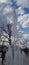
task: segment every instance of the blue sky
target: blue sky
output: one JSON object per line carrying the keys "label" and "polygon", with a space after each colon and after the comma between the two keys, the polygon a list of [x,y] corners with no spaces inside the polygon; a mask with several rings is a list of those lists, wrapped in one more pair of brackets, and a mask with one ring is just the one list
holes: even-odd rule
{"label": "blue sky", "polygon": [[[2,7],[2,2],[4,4],[4,3],[9,3],[10,2],[11,7],[15,8],[16,12],[17,12],[17,15],[16,16],[17,16],[17,23],[16,26],[17,26],[17,30],[22,32],[23,31],[24,37],[26,36],[27,38],[29,38],[29,0],[0,0],[0,3],[1,4],[0,7],[1,7],[1,9],[0,9],[0,15],[2,15],[1,11],[2,12],[2,10],[1,10],[2,8],[5,7],[3,12],[4,16],[2,17],[2,20],[1,20],[1,16],[0,16],[0,20],[5,22],[4,19],[6,19],[7,18],[9,20],[9,18],[11,14],[9,15],[9,13],[8,12],[10,12],[11,11],[12,12],[11,8],[10,8],[10,11],[8,5],[6,6],[6,5]],[[5,16],[6,13],[8,14]],[[7,7],[8,7],[8,10]],[[12,19],[11,22],[12,22]],[[14,1],[12,2],[12,1]],[[8,15],[8,17],[7,16]],[[4,19],[3,18],[4,17]],[[6,12],[5,11],[6,11]],[[5,13],[5,14],[4,14]]]}

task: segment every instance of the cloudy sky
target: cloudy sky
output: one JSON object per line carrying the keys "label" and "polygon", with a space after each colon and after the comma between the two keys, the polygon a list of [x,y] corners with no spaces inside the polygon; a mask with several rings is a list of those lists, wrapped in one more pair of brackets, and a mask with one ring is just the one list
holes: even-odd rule
{"label": "cloudy sky", "polygon": [[[17,14],[16,14],[16,17],[17,17],[17,23],[16,23],[16,28],[18,32],[20,32],[23,33],[25,38],[29,38],[29,0],[0,0],[0,20],[1,22],[0,23],[2,22],[3,24],[5,21],[11,21],[10,23],[12,23],[13,20],[13,17],[11,17],[13,15],[12,5],[14,9],[15,6],[16,12]],[[9,3],[11,5],[11,7],[9,5],[6,5],[6,3]],[[12,13],[10,13],[11,11]],[[5,19],[5,21],[4,20]],[[2,3],[3,3],[3,4]],[[5,4],[4,3],[5,3]],[[14,4],[13,4],[14,3]],[[3,4],[4,4],[4,5]]]}

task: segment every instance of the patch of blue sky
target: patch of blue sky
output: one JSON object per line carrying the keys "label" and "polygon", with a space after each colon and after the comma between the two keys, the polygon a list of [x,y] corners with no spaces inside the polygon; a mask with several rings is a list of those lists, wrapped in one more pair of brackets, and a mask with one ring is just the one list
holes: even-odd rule
{"label": "patch of blue sky", "polygon": [[29,8],[24,8],[25,14],[29,13]]}
{"label": "patch of blue sky", "polygon": [[13,9],[16,9],[20,7],[20,4],[19,6],[15,3],[17,2],[12,2],[14,3],[10,4],[12,8],[13,6]]}
{"label": "patch of blue sky", "polygon": [[23,33],[29,34],[29,27],[25,28],[19,28],[25,32]]}

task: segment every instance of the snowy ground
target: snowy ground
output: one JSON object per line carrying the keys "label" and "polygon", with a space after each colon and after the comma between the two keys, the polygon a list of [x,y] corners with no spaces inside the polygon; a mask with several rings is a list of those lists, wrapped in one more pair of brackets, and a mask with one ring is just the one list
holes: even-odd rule
{"label": "snowy ground", "polygon": [[20,48],[18,46],[14,45],[13,47],[11,46],[9,46],[8,50],[5,57],[4,65],[29,65],[29,54],[27,57],[23,51],[21,54]]}

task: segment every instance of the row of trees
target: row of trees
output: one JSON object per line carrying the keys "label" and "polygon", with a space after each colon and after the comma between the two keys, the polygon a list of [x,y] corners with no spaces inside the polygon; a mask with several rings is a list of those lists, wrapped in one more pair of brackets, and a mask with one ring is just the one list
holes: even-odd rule
{"label": "row of trees", "polygon": [[3,65],[3,60],[4,62],[6,52],[8,49],[8,42],[11,46],[11,24],[8,24],[7,27],[7,29],[5,29],[4,25],[0,26],[0,53],[2,53],[2,57],[1,55],[2,59],[2,65]]}
{"label": "row of trees", "polygon": [[[11,43],[11,24],[8,24],[7,27],[7,29],[4,29],[6,28],[2,25],[0,28],[0,42],[1,42],[3,38],[2,37],[2,36],[8,39],[10,45],[11,45],[10,41]],[[5,42],[4,39],[3,41]],[[7,40],[6,41],[7,43]]]}

